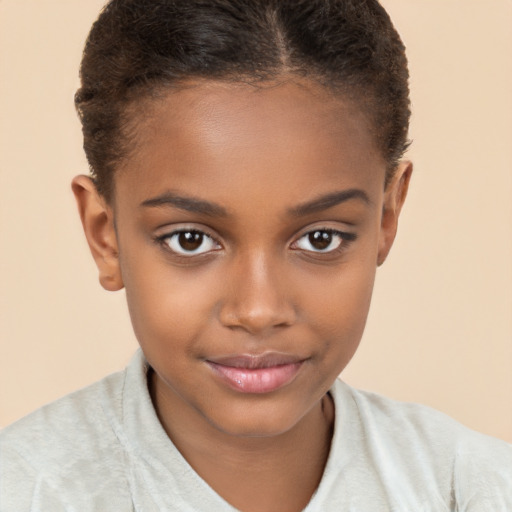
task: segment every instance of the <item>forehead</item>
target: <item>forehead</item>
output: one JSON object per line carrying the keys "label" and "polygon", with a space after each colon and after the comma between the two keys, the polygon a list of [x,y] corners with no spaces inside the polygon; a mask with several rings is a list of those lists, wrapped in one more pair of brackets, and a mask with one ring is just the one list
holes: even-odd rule
{"label": "forehead", "polygon": [[173,189],[185,188],[188,193],[201,196],[205,193],[223,198],[223,186],[227,183],[250,188],[254,195],[260,188],[264,197],[266,188],[288,186],[297,190],[297,202],[301,201],[304,191],[324,193],[331,179],[337,187],[350,186],[355,177],[379,188],[384,183],[385,164],[377,148],[367,119],[355,104],[331,93],[321,86],[307,81],[272,83],[256,86],[248,84],[206,81],[194,83],[135,107],[132,124],[134,146],[116,174],[115,183],[116,195],[129,187],[142,199],[162,192],[162,188]]}

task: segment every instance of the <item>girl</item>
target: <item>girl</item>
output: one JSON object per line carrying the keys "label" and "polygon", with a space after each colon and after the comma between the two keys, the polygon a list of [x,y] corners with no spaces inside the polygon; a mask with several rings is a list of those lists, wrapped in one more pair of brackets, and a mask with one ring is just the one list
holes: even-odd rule
{"label": "girl", "polygon": [[368,312],[376,267],[384,262],[393,242],[413,167],[401,158],[406,148],[409,116],[408,75],[403,46],[385,11],[376,1],[334,0],[159,0],[111,0],[91,30],[84,53],[76,101],[92,176],[75,177],[73,187],[85,233],[104,289],[125,289],[133,327],[141,348],[127,369],[38,411],[2,432],[2,510],[226,510],[257,511],[508,510],[512,504],[512,453],[506,444],[470,431],[431,409],[395,402],[350,388],[336,379],[358,347]]}

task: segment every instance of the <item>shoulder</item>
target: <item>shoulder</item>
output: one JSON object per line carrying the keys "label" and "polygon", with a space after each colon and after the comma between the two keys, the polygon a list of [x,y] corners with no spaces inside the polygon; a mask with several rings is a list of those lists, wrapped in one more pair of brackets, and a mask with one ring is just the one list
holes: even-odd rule
{"label": "shoulder", "polygon": [[[439,443],[443,444],[452,442],[454,438],[469,435],[480,435],[464,426],[442,412],[421,404],[398,401],[378,394],[353,388],[338,380],[336,384],[345,397],[350,397],[358,410],[361,420],[367,428],[378,427],[380,432],[389,434],[391,436],[395,434],[424,440],[435,445]],[[440,432],[444,434],[442,439],[437,438]]]}
{"label": "shoulder", "polygon": [[125,377],[125,370],[107,377],[100,381],[43,407],[2,430],[0,434],[1,463],[0,468],[0,498],[7,510],[31,510],[29,503],[35,502],[52,510],[68,509],[63,504],[64,494],[85,496],[93,489],[98,490],[112,483],[113,475],[119,473],[116,463],[116,451],[122,453],[116,434],[117,418],[122,417],[122,393]]}
{"label": "shoulder", "polygon": [[365,442],[372,457],[383,467],[388,467],[398,475],[442,489],[455,500],[460,510],[512,510],[512,446],[502,441],[474,431],[462,425],[445,414],[426,406],[396,401],[373,393],[357,390],[339,381],[335,385],[339,399],[351,401],[357,413]]}
{"label": "shoulder", "polygon": [[104,437],[105,433],[109,428],[106,411],[107,406],[111,412],[113,406],[120,404],[125,371],[121,371],[104,378],[100,381],[68,395],[44,406],[2,430],[0,436],[3,450],[9,448],[20,452],[35,462],[40,450],[48,453],[56,457],[66,447],[80,448],[86,440],[97,442],[97,437]]}
{"label": "shoulder", "polygon": [[463,452],[472,447],[495,447],[509,453],[510,445],[502,441],[475,431],[463,425],[444,413],[430,407],[415,403],[403,402],[388,398],[378,394],[353,388],[338,380],[336,387],[342,388],[342,393],[345,397],[349,396],[356,406],[362,421],[369,429],[376,428],[380,431],[394,437],[405,438],[409,441],[414,440],[421,441],[435,448],[445,449],[448,445],[456,452]]}

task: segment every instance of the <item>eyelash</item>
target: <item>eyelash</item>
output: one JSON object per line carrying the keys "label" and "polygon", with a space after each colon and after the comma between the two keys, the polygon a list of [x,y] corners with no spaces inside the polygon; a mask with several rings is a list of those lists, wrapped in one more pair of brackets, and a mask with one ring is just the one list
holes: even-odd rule
{"label": "eyelash", "polygon": [[[205,240],[209,240],[209,242],[216,245],[220,248],[220,244],[211,236],[199,229],[181,229],[157,237],[157,241],[163,245],[165,249],[180,257],[189,258],[210,253],[219,249],[210,249],[205,252],[195,252],[203,246]],[[173,248],[171,244],[173,244],[174,240],[182,235],[199,235],[201,238],[201,243],[195,250],[187,251],[182,248],[181,249],[184,252],[180,252],[180,247]],[[187,241],[185,239],[181,242]],[[179,240],[177,243],[180,244]]]}
{"label": "eyelash", "polygon": [[[293,250],[302,250],[312,255],[334,255],[339,253],[346,249],[350,243],[356,240],[357,236],[353,233],[342,232],[342,231],[330,228],[316,228],[305,233],[294,242],[291,245]],[[298,246],[299,242],[308,238],[307,243],[312,247],[312,242],[311,237],[316,235],[321,234],[320,238],[317,238],[317,241],[324,242],[330,239],[330,241],[326,249],[320,250],[310,250],[299,247],[295,248],[294,246]],[[332,243],[336,236],[339,240],[337,245],[334,249],[326,250]]]}
{"label": "eyelash", "polygon": [[[162,245],[165,250],[169,251],[178,257],[189,259],[198,256],[202,256],[219,250],[222,246],[212,236],[200,229],[181,229],[156,237],[156,241]],[[346,249],[357,238],[357,234],[344,232],[330,228],[318,228],[307,231],[294,241],[290,246],[292,250],[300,251],[313,256],[332,255],[338,254]],[[331,245],[335,237],[339,237],[339,242],[335,248],[328,250],[312,250],[302,248],[298,245],[300,241],[316,234],[322,234],[318,241],[322,242],[329,241],[326,249]],[[188,251],[176,245],[181,243],[177,239],[182,235],[193,235],[201,237],[200,244],[195,250]],[[201,248],[204,244],[207,239],[209,243],[218,246],[202,252],[194,252]],[[312,248],[311,238],[307,242]],[[181,242],[187,241],[183,239]],[[171,244],[175,245],[173,248]]]}

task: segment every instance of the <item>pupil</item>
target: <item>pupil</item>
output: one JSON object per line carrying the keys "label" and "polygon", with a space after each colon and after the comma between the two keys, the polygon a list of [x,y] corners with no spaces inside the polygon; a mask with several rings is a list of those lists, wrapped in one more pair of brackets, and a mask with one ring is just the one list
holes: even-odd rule
{"label": "pupil", "polygon": [[203,241],[203,234],[196,232],[181,232],[179,236],[178,240],[181,247],[185,250],[189,251],[193,251],[199,248]]}
{"label": "pupil", "polygon": [[315,231],[309,235],[309,240],[312,246],[316,249],[320,250],[324,250],[329,247],[332,241],[332,233],[324,231]]}

